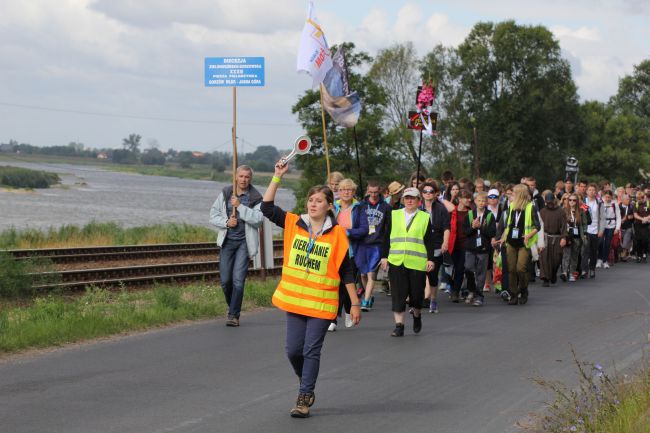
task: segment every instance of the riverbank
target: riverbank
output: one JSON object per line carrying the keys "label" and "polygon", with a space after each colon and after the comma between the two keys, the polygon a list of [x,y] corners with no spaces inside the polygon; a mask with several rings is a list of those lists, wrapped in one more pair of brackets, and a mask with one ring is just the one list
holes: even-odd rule
{"label": "riverbank", "polygon": [[[95,167],[110,171],[141,174],[151,176],[160,176],[199,180],[207,180],[219,182],[232,182],[232,170],[226,170],[222,172],[217,172],[210,166],[197,164],[190,167],[182,167],[176,164],[167,164],[163,166],[153,165],[141,165],[117,164],[103,160],[92,158],[39,155],[0,153],[0,162],[18,162],[42,164],[68,164]],[[283,177],[283,186],[294,191],[299,187],[300,173],[290,173]],[[256,172],[254,180],[256,184],[268,185],[274,173]]]}

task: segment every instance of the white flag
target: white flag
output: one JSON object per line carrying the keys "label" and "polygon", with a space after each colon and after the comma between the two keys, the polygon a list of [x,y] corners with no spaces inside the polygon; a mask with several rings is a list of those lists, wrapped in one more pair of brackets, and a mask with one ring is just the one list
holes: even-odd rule
{"label": "white flag", "polygon": [[315,16],[313,2],[310,2],[307,19],[301,37],[297,60],[297,72],[304,71],[310,74],[313,80],[313,87],[315,87],[323,81],[328,71],[332,68],[333,64],[330,51],[324,34]]}

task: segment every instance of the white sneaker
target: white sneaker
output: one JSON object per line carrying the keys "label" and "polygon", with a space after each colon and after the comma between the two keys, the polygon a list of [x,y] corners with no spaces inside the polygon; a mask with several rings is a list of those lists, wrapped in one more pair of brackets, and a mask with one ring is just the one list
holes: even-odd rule
{"label": "white sneaker", "polygon": [[598,259],[596,264],[596,268],[601,268],[603,267],[603,263],[601,259]]}
{"label": "white sneaker", "polygon": [[331,322],[328,328],[328,332],[335,332],[337,327],[337,324],[332,322],[332,324]]}
{"label": "white sneaker", "polygon": [[603,262],[603,268],[605,269],[609,269],[610,267],[609,263],[607,262]]}
{"label": "white sneaker", "polygon": [[351,315],[346,313],[345,314],[345,327],[347,328],[351,328],[353,325],[354,324],[351,318]]}
{"label": "white sneaker", "polygon": [[465,301],[466,304],[471,304],[475,294],[470,292],[466,298]]}

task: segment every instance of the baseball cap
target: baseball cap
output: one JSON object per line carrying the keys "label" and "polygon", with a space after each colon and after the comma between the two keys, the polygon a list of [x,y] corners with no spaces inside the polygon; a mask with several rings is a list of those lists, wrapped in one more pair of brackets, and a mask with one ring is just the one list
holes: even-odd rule
{"label": "baseball cap", "polygon": [[403,193],[402,196],[420,197],[420,193],[418,189],[414,187],[408,187],[410,188],[406,188]]}
{"label": "baseball cap", "polygon": [[497,189],[490,189],[488,192],[488,198],[497,198],[499,197],[499,193]]}

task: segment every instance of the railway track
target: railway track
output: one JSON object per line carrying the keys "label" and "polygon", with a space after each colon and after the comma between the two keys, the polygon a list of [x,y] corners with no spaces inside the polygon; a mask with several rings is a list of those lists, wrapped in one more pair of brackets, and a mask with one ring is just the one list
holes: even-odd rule
{"label": "railway track", "polygon": [[[39,249],[24,249],[6,250],[10,255],[19,260],[45,258],[54,264],[67,263],[113,261],[122,260],[134,260],[182,256],[218,255],[220,249],[214,242],[204,243],[158,244],[91,247]],[[282,251],[282,240],[274,240],[274,252]]]}
{"label": "railway track", "polygon": [[[157,283],[181,282],[218,279],[219,260],[206,260],[181,263],[165,263],[108,267],[104,266],[90,269],[63,270],[33,274],[36,280],[48,282],[35,285],[34,288],[39,291],[47,291],[57,289],[67,289],[78,290],[89,286],[110,288],[115,287],[151,285]],[[84,263],[118,261],[134,261],[146,259],[157,259],[184,256],[218,256],[219,250],[215,243],[188,243],[184,244],[168,244],[124,246],[70,248],[38,249],[6,250],[17,260],[44,258],[54,264]],[[261,276],[280,273],[282,262],[282,240],[275,240],[273,245],[274,255],[274,267],[270,269],[254,269],[250,262],[249,275]]]}

